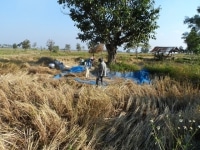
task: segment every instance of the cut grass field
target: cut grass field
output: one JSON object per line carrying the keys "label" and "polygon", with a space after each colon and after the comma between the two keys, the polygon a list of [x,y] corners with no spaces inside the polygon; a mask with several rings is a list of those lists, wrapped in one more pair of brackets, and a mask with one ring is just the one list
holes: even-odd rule
{"label": "cut grass field", "polygon": [[[59,70],[48,68],[48,63],[55,59],[62,61],[66,65],[70,66],[77,65],[80,58],[88,58],[91,56],[86,52],[74,52],[68,53],[64,52],[56,53],[50,53],[47,51],[7,51],[0,50],[0,109],[0,149],[5,150],[87,150],[147,150],[152,149],[156,150],[181,149],[200,149],[199,139],[200,141],[200,93],[199,88],[189,81],[185,75],[186,80],[184,82],[168,76],[168,72],[161,77],[154,76],[151,84],[139,85],[129,80],[116,80],[105,87],[96,87],[92,85],[79,83],[74,80],[74,76],[65,76],[58,80],[53,79],[53,76],[59,72]],[[135,60],[135,57],[125,53],[117,56],[119,62],[135,65],[139,67],[147,65],[146,61],[142,59]],[[159,65],[165,64],[169,65],[174,62],[168,62],[148,61],[148,65]],[[181,74],[180,68],[188,68],[186,64],[176,70]],[[96,58],[106,55],[104,54],[97,54]],[[78,74],[79,78],[83,78],[84,74]],[[158,69],[156,73],[160,73]]]}

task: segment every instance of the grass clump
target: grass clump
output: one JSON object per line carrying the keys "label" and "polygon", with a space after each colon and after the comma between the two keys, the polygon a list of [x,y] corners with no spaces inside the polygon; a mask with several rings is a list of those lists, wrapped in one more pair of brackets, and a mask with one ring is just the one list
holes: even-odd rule
{"label": "grass clump", "polygon": [[165,63],[160,63],[158,64],[150,64],[145,65],[145,67],[152,75],[163,76],[169,76],[174,79],[180,81],[186,81],[191,82],[197,85],[198,84],[200,83],[200,72],[199,65],[192,64],[194,65],[188,64],[189,65],[185,64],[183,66],[183,64]]}
{"label": "grass clump", "polygon": [[120,63],[112,64],[108,67],[113,71],[118,71],[122,72],[127,71],[138,71],[140,69],[137,65],[131,64],[127,64],[122,62]]}

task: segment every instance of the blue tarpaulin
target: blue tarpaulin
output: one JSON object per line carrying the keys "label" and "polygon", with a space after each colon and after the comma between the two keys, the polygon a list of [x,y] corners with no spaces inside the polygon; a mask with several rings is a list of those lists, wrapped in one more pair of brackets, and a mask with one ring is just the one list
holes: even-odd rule
{"label": "blue tarpaulin", "polygon": [[[138,71],[132,72],[123,72],[125,73],[119,72],[111,72],[107,73],[107,76],[111,78],[112,79],[114,77],[119,77],[127,79],[131,79],[132,80],[138,84],[142,84],[147,83],[145,84],[150,84],[149,72],[145,69],[143,69]],[[54,76],[55,79],[58,79],[67,74],[72,73],[79,73],[85,71],[85,67],[83,66],[75,66],[73,67],[68,71],[63,72]],[[80,80],[82,79],[76,78],[74,79],[77,81],[83,83],[93,84],[96,82],[91,80],[90,81]]]}
{"label": "blue tarpaulin", "polygon": [[83,66],[76,66],[72,67],[69,71],[69,72],[74,73],[79,73],[85,71],[85,67]]}
{"label": "blue tarpaulin", "polygon": [[133,73],[133,79],[139,84],[148,83],[149,85],[150,81],[149,76],[149,72],[148,71],[143,69],[144,70],[137,71]]}
{"label": "blue tarpaulin", "polygon": [[119,77],[133,80],[135,82],[138,84],[143,84],[145,83],[150,84],[149,72],[147,70],[143,69],[138,71],[132,72],[122,72],[124,73],[120,72],[111,72],[107,75],[111,78],[116,77]]}

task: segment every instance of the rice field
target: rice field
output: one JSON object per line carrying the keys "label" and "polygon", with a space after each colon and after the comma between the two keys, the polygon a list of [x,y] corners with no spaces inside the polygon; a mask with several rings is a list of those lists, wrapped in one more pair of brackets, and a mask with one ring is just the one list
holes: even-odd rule
{"label": "rice field", "polygon": [[[49,54],[49,52],[43,52],[27,51],[25,52],[0,52],[0,132],[0,149],[3,150],[151,150],[183,150],[192,149],[196,150],[200,149],[200,90],[190,82],[180,82],[167,76],[163,76],[162,78],[154,77],[151,84],[138,85],[130,80],[118,79],[111,81],[109,85],[97,87],[94,85],[80,83],[75,81],[74,77],[84,78],[84,74],[76,74],[72,76],[65,76],[56,81],[53,77],[59,70],[49,68],[48,64],[51,60],[56,59],[63,61],[66,65],[72,66],[77,64],[78,57],[88,57],[89,54]],[[143,63],[141,60],[137,61],[133,60],[137,63]]]}

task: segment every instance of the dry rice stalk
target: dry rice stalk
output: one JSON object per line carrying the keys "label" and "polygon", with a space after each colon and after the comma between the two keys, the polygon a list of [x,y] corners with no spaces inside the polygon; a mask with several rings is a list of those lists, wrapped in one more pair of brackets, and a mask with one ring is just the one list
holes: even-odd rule
{"label": "dry rice stalk", "polygon": [[[194,88],[189,84],[185,84],[174,81],[169,78],[165,78],[162,80],[155,80],[149,85],[138,85],[130,80],[114,79],[116,80],[105,79],[109,86],[96,87],[95,85],[84,84],[76,82],[73,77],[63,77],[59,80],[55,80],[48,68],[40,67],[36,69],[36,74],[29,74],[25,71],[18,71],[14,73],[10,73],[0,76],[0,105],[1,109],[0,116],[0,120],[2,135],[0,139],[0,148],[5,149],[84,149],[89,149],[93,150],[100,149],[159,149],[155,144],[153,136],[151,135],[152,129],[149,122],[152,118],[157,121],[154,123],[163,127],[162,133],[167,134],[169,131],[165,125],[165,121],[161,116],[168,115],[174,116],[171,120],[173,124],[177,124],[178,117],[176,117],[177,113],[184,112],[184,117],[188,119],[192,116],[198,125],[200,123],[199,116],[199,99],[200,95],[199,90]],[[172,135],[162,139],[165,145],[173,143],[173,140],[169,141]],[[79,77],[84,79],[83,74]]]}

